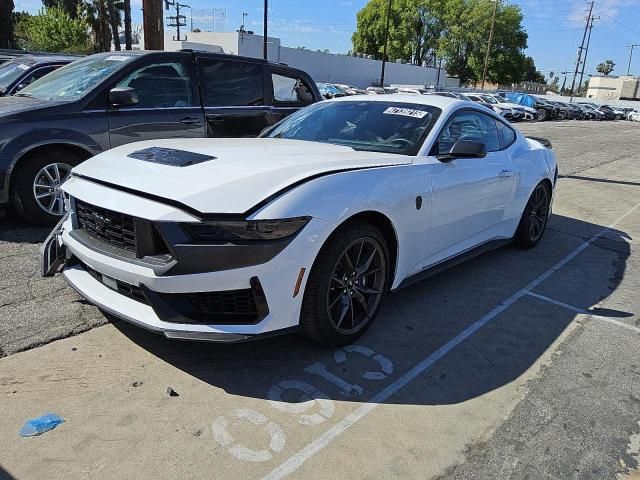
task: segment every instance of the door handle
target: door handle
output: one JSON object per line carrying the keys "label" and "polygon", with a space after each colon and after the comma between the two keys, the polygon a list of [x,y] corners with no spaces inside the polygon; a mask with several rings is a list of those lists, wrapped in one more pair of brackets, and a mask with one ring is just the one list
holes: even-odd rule
{"label": "door handle", "polygon": [[504,169],[505,170],[501,170],[498,175],[499,178],[509,178],[513,176],[514,174],[514,172],[513,171]]}
{"label": "door handle", "polygon": [[187,124],[193,124],[200,123],[199,119],[195,117],[185,117],[180,120],[180,123]]}

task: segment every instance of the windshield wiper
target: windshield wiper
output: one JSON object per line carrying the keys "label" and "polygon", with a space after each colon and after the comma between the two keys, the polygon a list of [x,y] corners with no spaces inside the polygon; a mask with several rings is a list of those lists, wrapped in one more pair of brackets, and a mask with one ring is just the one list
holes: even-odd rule
{"label": "windshield wiper", "polygon": [[38,98],[30,94],[26,93],[17,93],[13,96],[19,96],[31,98],[37,99]]}

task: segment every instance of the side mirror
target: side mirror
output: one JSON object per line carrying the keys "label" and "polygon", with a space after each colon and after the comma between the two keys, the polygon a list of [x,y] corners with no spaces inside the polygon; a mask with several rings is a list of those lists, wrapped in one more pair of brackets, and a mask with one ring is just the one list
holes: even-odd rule
{"label": "side mirror", "polygon": [[470,140],[464,140],[462,139],[455,142],[448,153],[437,155],[437,159],[442,162],[448,162],[458,158],[483,158],[487,155],[486,145],[483,143]]}
{"label": "side mirror", "polygon": [[134,105],[139,103],[138,95],[135,89],[128,87],[117,87],[109,90],[109,100],[111,104],[115,107],[120,107]]}

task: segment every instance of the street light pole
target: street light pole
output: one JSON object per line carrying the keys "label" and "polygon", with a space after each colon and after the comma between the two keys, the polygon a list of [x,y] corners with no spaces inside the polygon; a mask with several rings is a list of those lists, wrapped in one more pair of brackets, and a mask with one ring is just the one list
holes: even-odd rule
{"label": "street light pole", "polygon": [[264,19],[263,42],[263,56],[266,61],[268,57],[267,46],[268,48],[268,37],[267,39],[268,31],[268,24],[267,26],[268,18],[268,0],[264,0]]}
{"label": "street light pole", "polygon": [[490,52],[494,30],[498,6],[500,0],[494,0],[495,2],[492,18],[488,41],[487,49],[485,57],[482,80],[481,89],[484,89],[485,84],[487,75],[488,65],[489,58]]}
{"label": "street light pole", "polygon": [[386,25],[385,39],[383,51],[383,56],[382,63],[381,72],[380,87],[384,87],[385,66],[386,64],[387,50],[389,34],[390,23],[391,7],[392,0],[388,0],[387,18]]}
{"label": "street light pole", "polygon": [[634,47],[640,47],[640,44],[632,44],[627,46],[629,49],[630,47],[630,52],[628,66],[627,75],[630,75],[630,71],[632,59],[633,51]]}

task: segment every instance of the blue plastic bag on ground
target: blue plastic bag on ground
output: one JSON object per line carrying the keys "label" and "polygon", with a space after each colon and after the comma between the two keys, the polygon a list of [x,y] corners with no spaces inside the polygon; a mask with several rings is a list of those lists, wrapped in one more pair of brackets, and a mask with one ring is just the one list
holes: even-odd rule
{"label": "blue plastic bag on ground", "polygon": [[19,433],[23,437],[36,436],[53,429],[65,420],[58,415],[53,413],[47,413],[42,416],[25,421],[23,426]]}

